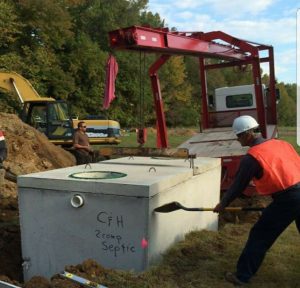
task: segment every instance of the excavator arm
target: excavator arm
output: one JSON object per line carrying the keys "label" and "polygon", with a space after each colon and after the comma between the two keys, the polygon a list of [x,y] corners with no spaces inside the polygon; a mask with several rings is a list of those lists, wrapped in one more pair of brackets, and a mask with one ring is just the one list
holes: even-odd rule
{"label": "excavator arm", "polygon": [[0,88],[17,96],[22,106],[22,111],[20,117],[23,121],[46,135],[50,141],[56,144],[63,145],[65,144],[70,145],[72,144],[72,124],[69,113],[67,104],[63,101],[57,101],[53,98],[49,97],[41,97],[28,80],[27,80],[20,75],[14,72],[0,72]]}
{"label": "excavator arm", "polygon": [[39,102],[52,102],[56,100],[54,98],[46,97],[41,97],[28,80],[27,80],[20,75],[14,72],[0,72],[0,88],[1,88],[6,91],[11,92],[17,95],[20,102],[23,104],[26,102],[36,101]]}

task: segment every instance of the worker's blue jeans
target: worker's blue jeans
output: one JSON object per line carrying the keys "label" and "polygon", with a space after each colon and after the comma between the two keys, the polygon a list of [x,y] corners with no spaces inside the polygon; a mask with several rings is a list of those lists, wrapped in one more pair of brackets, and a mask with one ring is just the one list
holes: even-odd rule
{"label": "worker's blue jeans", "polygon": [[272,203],[268,207],[264,209],[260,218],[252,228],[249,235],[248,240],[240,257],[237,264],[236,277],[243,282],[248,282],[253,275],[257,272],[268,250],[283,231],[294,221],[296,221],[298,231],[300,232],[300,184],[283,192],[274,194]]}

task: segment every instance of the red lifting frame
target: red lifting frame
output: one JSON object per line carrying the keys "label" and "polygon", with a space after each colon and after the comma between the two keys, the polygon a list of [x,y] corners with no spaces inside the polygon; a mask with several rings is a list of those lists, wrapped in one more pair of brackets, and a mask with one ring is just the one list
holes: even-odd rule
{"label": "red lifting frame", "polygon": [[[168,148],[167,130],[164,113],[163,104],[157,72],[162,65],[169,59],[171,55],[189,55],[199,57],[199,65],[202,95],[202,111],[201,118],[202,128],[206,129],[210,127],[209,123],[208,100],[206,78],[206,70],[220,68],[251,64],[256,97],[258,119],[263,137],[267,137],[266,120],[266,114],[262,90],[262,85],[260,67],[260,62],[268,62],[270,77],[269,90],[271,102],[271,124],[276,124],[276,105],[274,64],[273,47],[245,40],[239,39],[220,31],[215,31],[206,33],[200,32],[171,32],[166,28],[154,28],[134,26],[117,30],[109,33],[111,48],[142,51],[162,54],[152,65],[149,70],[154,100],[157,119],[157,148]],[[213,58],[224,60],[222,63],[207,65],[205,63],[205,58]],[[260,58],[259,53],[262,50],[268,50],[268,57]],[[216,42],[216,40],[220,40],[226,43],[225,45]]]}

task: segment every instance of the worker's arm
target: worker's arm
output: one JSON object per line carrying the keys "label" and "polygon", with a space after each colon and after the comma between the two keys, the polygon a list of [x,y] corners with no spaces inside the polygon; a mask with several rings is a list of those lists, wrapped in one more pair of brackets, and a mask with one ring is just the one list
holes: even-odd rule
{"label": "worker's arm", "polygon": [[234,182],[226,192],[220,203],[215,207],[214,212],[218,213],[224,210],[224,208],[228,206],[234,199],[241,195],[246,188],[253,177],[260,178],[263,172],[262,168],[258,162],[255,158],[248,154],[242,158],[237,174],[236,174]]}
{"label": "worker's arm", "polygon": [[83,149],[89,151],[91,151],[92,150],[90,145],[84,146],[85,145],[75,144],[72,146],[77,149]]}
{"label": "worker's arm", "polygon": [[92,151],[91,147],[88,142],[86,145],[83,145],[79,144],[79,136],[76,132],[74,135],[73,142],[73,147],[76,149],[81,149],[85,150],[89,152],[90,151]]}

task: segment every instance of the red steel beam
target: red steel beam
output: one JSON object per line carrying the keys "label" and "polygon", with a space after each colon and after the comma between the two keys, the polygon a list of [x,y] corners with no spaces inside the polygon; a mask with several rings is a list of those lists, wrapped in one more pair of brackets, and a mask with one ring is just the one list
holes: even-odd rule
{"label": "red steel beam", "polygon": [[167,148],[168,146],[167,130],[164,111],[163,107],[163,103],[158,75],[157,76],[157,72],[159,69],[170,57],[169,55],[162,55],[153,63],[149,70],[150,77],[151,81],[152,91],[154,99],[154,103],[156,112],[157,120],[156,127],[157,125],[157,138],[156,140],[157,148]]}
{"label": "red steel beam", "polygon": [[[240,61],[235,61],[222,63],[210,64],[205,65],[205,69],[207,70],[210,69],[227,68],[225,67],[241,66],[251,64],[252,64],[252,60],[244,60]],[[270,62],[270,58],[268,57],[263,57],[265,58],[260,58],[260,63]]]}
{"label": "red steel beam", "polygon": [[160,52],[164,54],[179,55],[190,55],[223,59],[230,60],[244,60],[248,58],[248,55],[238,48],[234,48],[229,45],[224,45],[212,42],[212,41],[194,38],[192,34],[189,36],[167,31],[160,29],[156,29],[145,27],[133,26],[131,27],[125,28],[109,32],[110,40],[110,44],[112,48],[131,50],[146,50],[149,52]]}
{"label": "red steel beam", "polygon": [[[200,36],[201,38],[202,39],[210,42],[216,40],[221,40],[234,46],[234,47],[238,47],[239,49],[245,53],[247,52],[250,53],[252,58],[255,57],[259,57],[259,51],[257,47],[252,45],[247,42],[232,36],[228,34],[221,31],[211,31],[213,32],[204,33]],[[242,60],[246,60],[245,58]]]}
{"label": "red steel beam", "polygon": [[199,64],[201,88],[202,96],[201,94],[202,106],[202,111],[201,118],[202,128],[205,129],[209,128],[209,117],[208,113],[207,92],[207,84],[205,66],[205,61],[203,57],[199,57]]}
{"label": "red steel beam", "polygon": [[272,124],[277,124],[276,97],[276,93],[275,82],[276,84],[275,77],[274,58],[274,56],[273,47],[269,47],[268,52],[269,50],[269,60],[270,58],[269,65],[269,86],[270,100],[271,118]]}
{"label": "red steel beam", "polygon": [[262,136],[262,137],[267,138],[266,119],[266,113],[264,102],[263,92],[262,87],[261,74],[260,70],[259,59],[254,59],[252,65],[252,71],[254,86],[256,98],[257,114],[258,118],[258,122],[260,125],[260,129]]}

